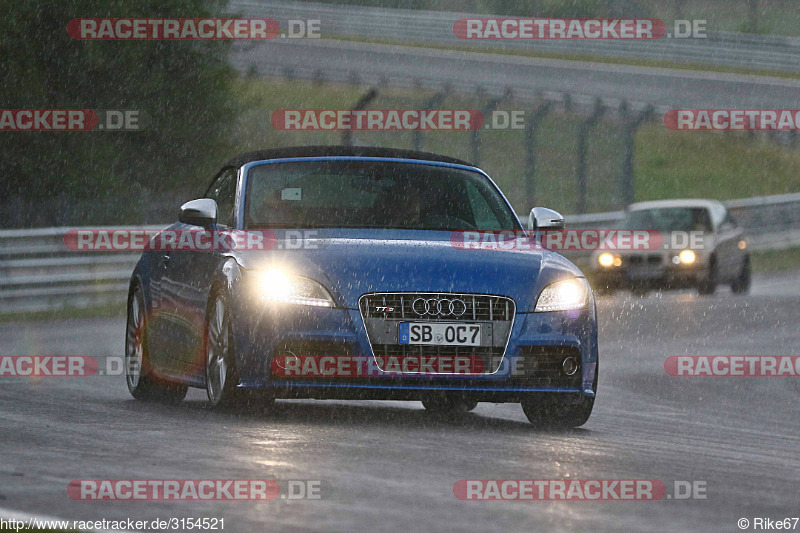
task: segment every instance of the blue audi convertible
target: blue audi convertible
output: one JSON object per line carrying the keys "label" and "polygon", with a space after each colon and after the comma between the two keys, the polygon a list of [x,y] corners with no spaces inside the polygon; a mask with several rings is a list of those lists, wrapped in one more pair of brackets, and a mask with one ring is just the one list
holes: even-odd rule
{"label": "blue audi convertible", "polygon": [[593,294],[582,272],[565,258],[538,245],[538,232],[563,228],[563,216],[541,206],[532,209],[524,230],[506,198],[485,172],[464,161],[423,152],[376,148],[322,146],[275,149],[244,154],[229,161],[215,176],[203,197],[183,204],[176,222],[152,239],[132,273],[127,306],[126,379],[129,392],[138,400],[181,401],[190,387],[206,388],[210,406],[270,404],[277,398],[421,400],[425,408],[446,417],[474,409],[478,402],[517,402],[535,425],[569,427],[584,425],[592,412],[598,381],[597,319]]}

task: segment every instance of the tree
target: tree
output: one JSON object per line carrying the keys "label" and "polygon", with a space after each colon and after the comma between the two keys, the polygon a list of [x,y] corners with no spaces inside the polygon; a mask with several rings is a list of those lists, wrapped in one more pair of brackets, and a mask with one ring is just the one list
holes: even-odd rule
{"label": "tree", "polygon": [[[95,109],[138,110],[153,119],[145,130],[138,132],[0,132],[0,197],[19,196],[41,199],[58,193],[81,199],[112,193],[130,195],[143,190],[156,191],[206,183],[219,162],[236,109],[230,94],[235,73],[226,60],[230,41],[76,41],[67,34],[67,24],[73,18],[194,18],[219,16],[225,2],[206,0],[176,0],[166,3],[159,0],[65,0],[42,2],[17,2],[0,21],[0,106],[4,109]],[[129,195],[121,200],[122,205],[131,200]]]}

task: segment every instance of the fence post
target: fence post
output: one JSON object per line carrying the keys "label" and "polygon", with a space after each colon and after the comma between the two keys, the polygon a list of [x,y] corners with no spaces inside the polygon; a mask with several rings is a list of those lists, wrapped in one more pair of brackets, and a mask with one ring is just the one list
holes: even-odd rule
{"label": "fence post", "polygon": [[591,129],[601,117],[603,113],[603,106],[599,96],[595,101],[594,107],[591,115],[584,120],[579,128],[578,137],[576,176],[578,195],[576,210],[578,214],[584,214],[586,211],[586,198],[587,194],[586,173],[588,145],[588,136]]}
{"label": "fence post", "polygon": [[[506,87],[502,95],[488,100],[486,104],[481,110],[484,121],[484,127],[486,126],[489,114],[494,111],[499,103],[511,97],[512,93],[510,87]],[[472,163],[477,166],[480,166],[481,152],[481,130],[484,128],[480,128],[472,130],[471,139],[471,143]],[[479,97],[483,95],[483,91],[480,87],[477,91]]]}
{"label": "fence post", "polygon": [[[363,110],[378,94],[378,90],[373,87],[368,90],[355,104],[351,111]],[[352,146],[352,129],[345,129],[342,133],[342,144],[349,146]],[[351,125],[352,127],[352,120]]]}
{"label": "fence post", "polygon": [[536,132],[540,122],[549,112],[552,106],[552,102],[545,101],[538,106],[534,112],[533,117],[526,123],[525,138],[526,160],[526,172],[525,176],[526,192],[526,209],[534,207],[535,198],[536,150]]}
{"label": "fence post", "polygon": [[[449,94],[451,91],[451,87],[449,84],[445,84],[441,90],[425,102],[422,105],[421,109],[428,110],[436,109]],[[413,143],[412,148],[418,151],[422,149],[423,136],[422,131],[420,129],[413,131],[412,140]]]}
{"label": "fence post", "polygon": [[622,166],[619,181],[618,197],[622,200],[623,205],[621,207],[627,206],[635,201],[635,179],[633,166],[635,146],[635,134],[638,128],[652,117],[654,110],[652,106],[648,105],[645,110],[634,117],[630,119],[630,111],[626,102],[623,101],[620,107],[620,115],[623,121],[623,133],[622,137],[623,145],[623,155]]}

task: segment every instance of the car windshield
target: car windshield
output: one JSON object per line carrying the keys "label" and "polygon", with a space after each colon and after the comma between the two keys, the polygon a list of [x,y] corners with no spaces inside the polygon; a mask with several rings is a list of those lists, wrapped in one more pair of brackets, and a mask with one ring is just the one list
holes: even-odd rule
{"label": "car windshield", "polygon": [[708,231],[712,228],[707,209],[703,208],[693,208],[681,207],[679,208],[664,208],[636,210],[629,212],[621,223],[621,227],[625,229],[635,229],[665,231]]}
{"label": "car windshield", "polygon": [[245,211],[245,223],[247,228],[272,227],[388,228],[434,230],[479,229],[483,230],[520,229],[516,218],[500,194],[486,177],[476,172],[449,167],[422,164],[356,160],[334,160],[264,164],[251,168],[247,181]]}

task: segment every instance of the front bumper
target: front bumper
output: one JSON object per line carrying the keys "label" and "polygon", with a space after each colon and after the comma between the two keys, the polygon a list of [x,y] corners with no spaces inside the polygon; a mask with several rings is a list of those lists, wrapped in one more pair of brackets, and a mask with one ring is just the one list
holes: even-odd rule
{"label": "front bumper", "polygon": [[594,273],[595,286],[611,288],[626,288],[634,286],[665,289],[693,288],[698,286],[707,275],[707,266],[699,264],[691,265],[660,265],[644,269],[635,269],[624,266],[618,267],[598,267]]}
{"label": "front bumper", "polygon": [[[593,397],[596,392],[598,359],[596,317],[593,301],[587,309],[571,312],[535,313],[516,313],[501,364],[496,372],[475,374],[429,374],[388,372],[375,360],[361,312],[357,309],[314,308],[288,304],[272,304],[242,299],[233,303],[239,387],[245,389],[270,389],[276,397],[289,398],[394,399],[417,400],[432,394],[464,394],[477,401],[516,402],[533,392],[560,393]],[[285,353],[288,345],[297,355],[297,347],[308,354],[354,356],[374,361],[368,375],[284,377],[272,372],[274,358]],[[560,375],[562,360],[567,357],[578,359],[578,369],[572,376]]]}

